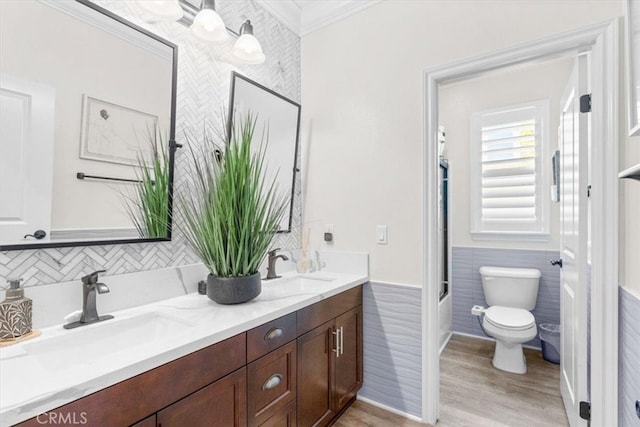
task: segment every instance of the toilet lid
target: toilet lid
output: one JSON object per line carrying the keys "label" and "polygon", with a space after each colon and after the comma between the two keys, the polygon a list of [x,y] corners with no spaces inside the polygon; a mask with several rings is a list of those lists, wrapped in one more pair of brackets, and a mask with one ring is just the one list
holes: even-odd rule
{"label": "toilet lid", "polygon": [[530,312],[524,309],[499,306],[490,306],[485,312],[485,320],[497,327],[499,327],[514,330],[524,330],[529,328],[535,324],[535,318]]}

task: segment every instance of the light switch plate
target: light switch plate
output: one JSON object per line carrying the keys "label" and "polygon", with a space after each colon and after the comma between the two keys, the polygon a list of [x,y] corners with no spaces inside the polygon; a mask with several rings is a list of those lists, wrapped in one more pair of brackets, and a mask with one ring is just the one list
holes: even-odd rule
{"label": "light switch plate", "polygon": [[388,230],[386,225],[380,225],[376,226],[376,243],[379,244],[387,244],[388,236]]}

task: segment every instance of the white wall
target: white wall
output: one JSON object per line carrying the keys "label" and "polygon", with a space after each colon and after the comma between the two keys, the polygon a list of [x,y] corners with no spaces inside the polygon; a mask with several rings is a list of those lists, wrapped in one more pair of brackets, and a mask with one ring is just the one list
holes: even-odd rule
{"label": "white wall", "polygon": [[[621,262],[620,275],[620,284],[627,288],[640,299],[640,181],[625,179],[620,182],[620,258]],[[640,163],[640,136],[630,138],[624,138],[620,148],[620,171]],[[627,135],[626,127],[620,135]]]}
{"label": "white wall", "polygon": [[[422,169],[424,70],[468,57],[480,55],[520,43],[615,18],[623,14],[622,1],[477,1],[419,1],[396,0],[381,2],[359,13],[303,37],[302,42],[302,85],[303,129],[307,136],[309,159],[303,220],[312,228],[312,246],[321,246],[324,223],[333,223],[335,227],[335,248],[368,251],[371,255],[371,279],[375,281],[421,284],[423,263],[421,207],[423,203]],[[375,244],[375,224],[388,224],[390,242],[385,246]]]}
{"label": "white wall", "polygon": [[[446,157],[449,161],[449,182],[451,229],[451,244],[455,246],[465,246],[557,250],[559,246],[559,204],[550,202],[550,239],[544,242],[504,240],[473,240],[470,231],[472,215],[470,199],[471,195],[470,156],[472,145],[470,138],[471,115],[476,112],[532,101],[549,100],[549,122],[545,124],[547,130],[545,134],[546,138],[543,148],[543,166],[547,175],[552,176],[550,157],[558,147],[557,130],[559,124],[560,100],[575,58],[563,58],[543,63],[538,63],[498,72],[464,81],[443,86],[439,94],[439,110],[440,124],[445,126],[446,134]],[[543,188],[545,202],[549,199],[549,188]]]}

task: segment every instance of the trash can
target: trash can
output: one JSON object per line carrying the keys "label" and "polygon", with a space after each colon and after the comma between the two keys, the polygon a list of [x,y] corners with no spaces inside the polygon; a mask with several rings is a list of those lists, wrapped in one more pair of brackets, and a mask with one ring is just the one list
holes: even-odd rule
{"label": "trash can", "polygon": [[556,364],[560,364],[560,325],[544,323],[539,325],[540,336],[543,356],[544,360]]}

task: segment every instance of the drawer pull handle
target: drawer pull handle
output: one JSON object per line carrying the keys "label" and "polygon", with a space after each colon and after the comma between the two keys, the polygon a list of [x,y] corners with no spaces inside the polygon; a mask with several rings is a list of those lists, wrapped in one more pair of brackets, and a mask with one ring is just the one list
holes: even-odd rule
{"label": "drawer pull handle", "polygon": [[265,336],[265,340],[271,340],[279,338],[283,336],[284,332],[282,328],[272,328],[267,332]]}
{"label": "drawer pull handle", "polygon": [[266,380],[262,387],[262,390],[268,390],[272,389],[276,387],[280,384],[282,380],[282,376],[279,374],[275,374],[270,377],[270,378]]}

